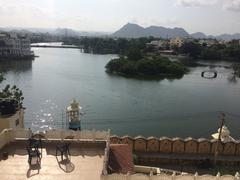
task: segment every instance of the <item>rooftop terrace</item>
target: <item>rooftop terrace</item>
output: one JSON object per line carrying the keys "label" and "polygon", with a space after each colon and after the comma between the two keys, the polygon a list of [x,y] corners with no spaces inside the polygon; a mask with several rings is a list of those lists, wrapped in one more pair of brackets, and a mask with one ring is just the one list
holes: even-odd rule
{"label": "rooftop terrace", "polygon": [[70,144],[70,151],[71,155],[69,160],[65,160],[61,161],[61,156],[55,157],[56,147],[56,143],[45,143],[42,150],[42,154],[41,165],[35,165],[29,166],[28,161],[28,156],[26,148],[26,142],[14,142],[2,149],[0,152],[8,152],[9,154],[8,159],[5,160],[1,159],[0,164],[0,180],[7,180],[12,179],[17,180],[30,178],[31,179],[45,180],[50,179],[62,179],[66,180],[68,179],[75,180],[73,179],[84,180],[99,180],[103,166],[104,147],[103,144]]}
{"label": "rooftop terrace", "polygon": [[[28,155],[27,151],[28,139],[27,130],[4,130],[0,135],[0,180],[10,180],[35,179],[40,180],[42,179],[46,180],[51,179],[65,180],[69,179],[74,180],[74,179],[83,180],[96,180],[100,179],[103,168],[105,157],[104,157],[106,145],[106,141],[103,136],[101,137],[94,131],[70,132],[80,135],[76,138],[70,139],[59,138],[57,131],[46,133],[46,139],[42,139],[42,148],[38,150],[42,153],[40,164],[35,163],[37,158],[33,158],[31,165],[28,164]],[[57,145],[66,143],[70,143],[69,149],[70,151],[70,157],[62,160],[60,154],[56,157],[56,149]],[[8,157],[4,160],[4,153],[8,152]],[[104,136],[103,132],[97,132]],[[105,135],[107,135],[107,131]]]}

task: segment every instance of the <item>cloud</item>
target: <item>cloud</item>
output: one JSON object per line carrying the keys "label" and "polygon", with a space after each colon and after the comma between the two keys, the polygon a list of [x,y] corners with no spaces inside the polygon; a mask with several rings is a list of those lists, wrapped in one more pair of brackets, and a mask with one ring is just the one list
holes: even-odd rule
{"label": "cloud", "polygon": [[175,0],[178,2],[175,4],[180,5],[186,7],[199,7],[206,6],[217,5],[215,4],[220,3],[224,10],[235,11],[240,12],[240,0],[222,0],[224,1],[218,0]]}
{"label": "cloud", "polygon": [[2,0],[0,0],[0,6],[1,26],[9,26],[7,25],[11,24],[14,26],[30,27],[33,26],[39,27],[44,26],[49,26],[54,25],[56,19],[58,14],[57,13],[51,0],[50,0],[41,7],[38,5],[40,4],[35,1],[31,1],[31,3],[30,4],[28,0],[7,0],[9,1],[5,2]]}
{"label": "cloud", "polygon": [[205,6],[214,5],[219,1],[217,0],[177,0],[177,5],[180,5],[186,7],[198,7]]}
{"label": "cloud", "polygon": [[224,0],[223,4],[223,8],[227,10],[233,11],[237,11],[240,12],[240,0]]}

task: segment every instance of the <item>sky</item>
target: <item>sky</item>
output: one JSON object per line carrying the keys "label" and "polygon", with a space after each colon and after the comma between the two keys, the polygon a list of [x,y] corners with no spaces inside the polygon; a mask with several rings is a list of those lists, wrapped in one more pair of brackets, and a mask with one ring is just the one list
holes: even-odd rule
{"label": "sky", "polygon": [[0,0],[0,27],[28,27],[45,28],[70,28],[83,31],[94,31],[113,32],[117,30],[127,23],[136,23],[144,27],[154,25],[168,27],[182,27],[190,33],[199,32],[203,32],[208,35],[217,35],[225,33],[240,33],[240,0]]}

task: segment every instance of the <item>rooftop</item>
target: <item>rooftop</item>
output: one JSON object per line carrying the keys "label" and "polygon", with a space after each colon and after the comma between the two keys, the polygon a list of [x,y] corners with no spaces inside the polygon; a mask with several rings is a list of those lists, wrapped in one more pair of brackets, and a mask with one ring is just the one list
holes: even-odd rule
{"label": "rooftop", "polygon": [[[103,166],[105,143],[100,143],[72,142],[69,148],[71,156],[70,156],[69,160],[61,160],[61,156],[56,157],[56,145],[62,142],[60,141],[50,142],[43,142],[41,165],[34,165],[34,158],[33,161],[32,166],[29,166],[28,161],[28,156],[26,148],[27,144],[27,141],[16,141],[7,145],[0,150],[1,157],[0,158],[0,180],[7,180],[12,179],[16,180],[29,179],[46,180],[53,179],[62,180],[60,179],[69,180],[76,180],[96,180],[100,179],[101,174]],[[8,152],[8,157],[5,161],[2,157],[2,152]]]}

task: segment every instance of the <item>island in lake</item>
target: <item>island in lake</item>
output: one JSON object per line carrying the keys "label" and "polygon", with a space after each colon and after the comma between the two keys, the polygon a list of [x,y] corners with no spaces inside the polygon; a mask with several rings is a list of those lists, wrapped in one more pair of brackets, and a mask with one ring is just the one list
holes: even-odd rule
{"label": "island in lake", "polygon": [[113,59],[109,62],[107,64],[105,67],[107,72],[125,76],[140,77],[151,77],[158,78],[167,77],[171,77],[175,78],[182,77],[188,70],[184,65],[178,62],[174,62],[170,61],[167,57],[162,57],[158,55],[148,54],[146,54],[142,55],[139,49],[131,49],[127,54],[127,56],[121,56],[117,59]]}

